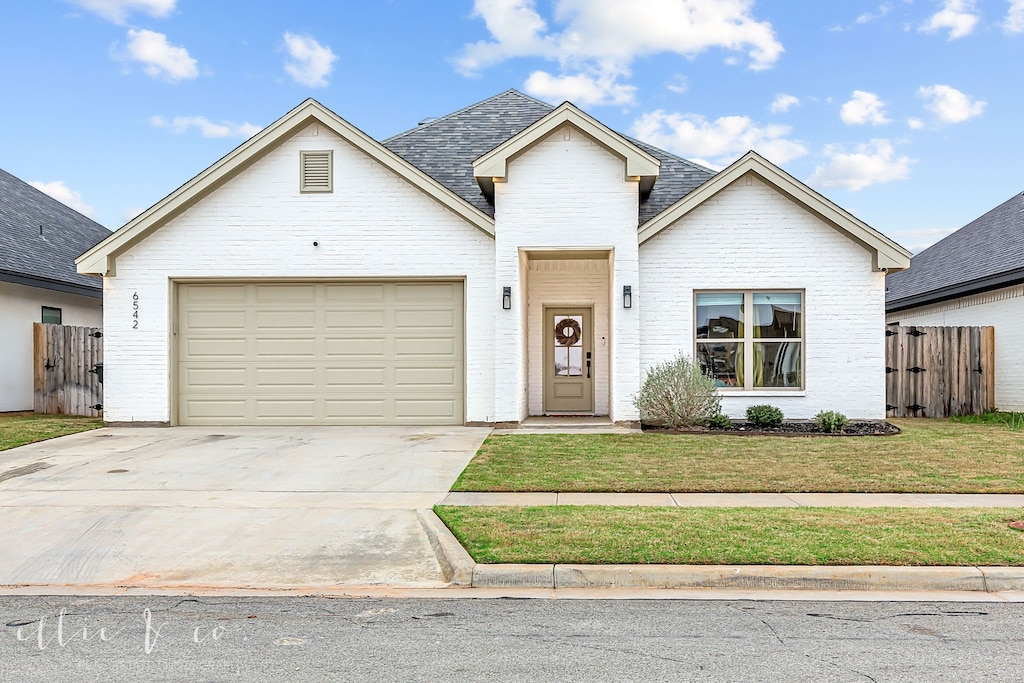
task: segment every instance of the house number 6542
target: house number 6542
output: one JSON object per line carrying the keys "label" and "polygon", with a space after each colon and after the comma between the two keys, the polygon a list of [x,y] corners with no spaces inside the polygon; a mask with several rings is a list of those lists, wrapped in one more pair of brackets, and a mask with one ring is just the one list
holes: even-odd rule
{"label": "house number 6542", "polygon": [[132,307],[133,329],[138,329],[139,321],[138,322],[139,312],[139,296],[137,292],[134,292],[132,298]]}

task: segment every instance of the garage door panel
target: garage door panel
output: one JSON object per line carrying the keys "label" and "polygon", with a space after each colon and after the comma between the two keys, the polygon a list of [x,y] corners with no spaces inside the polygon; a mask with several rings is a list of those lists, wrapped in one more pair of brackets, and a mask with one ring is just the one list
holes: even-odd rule
{"label": "garage door panel", "polygon": [[325,399],[325,417],[327,421],[334,420],[370,420],[383,422],[388,418],[387,403],[385,399]]}
{"label": "garage door panel", "polygon": [[395,327],[404,331],[420,329],[428,331],[440,329],[452,330],[456,327],[455,310],[431,308],[419,310],[411,309],[398,309],[395,313]]}
{"label": "garage door panel", "polygon": [[325,288],[325,297],[328,302],[354,302],[363,304],[370,303],[381,303],[385,302],[387,285],[383,284],[327,284]]}
{"label": "garage door panel", "polygon": [[316,313],[315,309],[293,310],[270,309],[268,310],[256,310],[256,327],[261,330],[273,330],[277,329],[293,331],[316,330]]}
{"label": "garage door panel", "polygon": [[368,367],[325,368],[324,373],[325,389],[336,388],[383,388],[386,384],[388,369],[382,366]]}
{"label": "garage door panel", "polygon": [[258,360],[268,361],[286,359],[314,359],[317,355],[317,341],[315,337],[289,337],[273,338],[261,337],[255,339],[255,355]]}
{"label": "garage door panel", "polygon": [[395,388],[416,387],[444,387],[457,391],[457,369],[453,366],[446,367],[396,367],[394,375],[394,384]]}
{"label": "garage door panel", "polygon": [[385,337],[346,338],[328,337],[325,341],[325,356],[333,360],[346,357],[353,358],[363,358],[371,356],[382,357],[386,356],[386,347],[387,341]]}
{"label": "garage door panel", "polygon": [[463,419],[463,318],[462,283],[393,282],[389,283],[319,283],[183,284],[179,286],[178,421],[183,424],[460,424]]}
{"label": "garage door panel", "polygon": [[422,357],[441,356],[452,357],[456,356],[458,346],[454,337],[429,338],[425,337],[407,337],[395,338],[395,357]]}
{"label": "garage door panel", "polygon": [[325,314],[325,326],[327,330],[383,330],[386,326],[386,312],[379,309],[365,309],[361,310],[351,309],[327,310]]}
{"label": "garage door panel", "polygon": [[253,286],[255,294],[255,304],[276,304],[285,302],[294,303],[314,303],[316,299],[316,293],[317,285],[313,284],[261,284]]}
{"label": "garage door panel", "polygon": [[216,338],[195,338],[187,340],[184,346],[184,359],[189,360],[200,361],[218,359],[222,360],[231,359],[245,359],[247,355],[247,343],[245,338],[220,339]]}

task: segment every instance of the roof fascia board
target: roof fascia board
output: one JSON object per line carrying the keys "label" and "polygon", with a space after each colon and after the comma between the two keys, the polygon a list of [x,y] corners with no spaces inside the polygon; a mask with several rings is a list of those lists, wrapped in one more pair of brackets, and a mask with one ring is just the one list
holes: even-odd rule
{"label": "roof fascia board", "polygon": [[77,295],[98,299],[102,299],[103,295],[102,286],[97,282],[97,287],[93,288],[86,286],[33,277],[9,272],[0,272],[0,281],[18,285]]}
{"label": "roof fascia board", "polygon": [[902,247],[772,164],[756,153],[751,151],[642,226],[639,232],[639,240],[642,244],[747,174],[752,173],[777,190],[850,238],[874,253],[873,269],[892,271],[907,269],[910,264],[911,253]]}
{"label": "roof fascia board", "polygon": [[886,302],[886,312],[896,312],[927,305],[939,303],[953,299],[1024,283],[1024,267],[969,282],[962,283],[899,299]]}
{"label": "roof fascia board", "polygon": [[314,121],[323,125],[340,137],[445,206],[450,210],[490,236],[494,237],[494,220],[474,206],[316,101],[308,99],[141,214],[107,238],[76,259],[78,272],[84,274],[113,275],[117,256],[259,159],[296,131]]}
{"label": "roof fascia board", "polygon": [[566,123],[573,125],[614,154],[624,159],[626,163],[625,175],[631,177],[658,177],[660,161],[570,103],[565,102],[527,128],[474,161],[474,175],[479,179],[506,179],[508,162]]}

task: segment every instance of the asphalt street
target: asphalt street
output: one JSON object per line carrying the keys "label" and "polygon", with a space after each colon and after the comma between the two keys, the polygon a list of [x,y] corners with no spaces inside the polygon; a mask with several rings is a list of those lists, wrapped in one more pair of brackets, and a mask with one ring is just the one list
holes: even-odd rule
{"label": "asphalt street", "polygon": [[199,597],[0,597],[0,681],[407,681],[411,680],[566,681],[1010,681],[1024,679],[1024,603],[891,603],[631,600],[255,598]]}

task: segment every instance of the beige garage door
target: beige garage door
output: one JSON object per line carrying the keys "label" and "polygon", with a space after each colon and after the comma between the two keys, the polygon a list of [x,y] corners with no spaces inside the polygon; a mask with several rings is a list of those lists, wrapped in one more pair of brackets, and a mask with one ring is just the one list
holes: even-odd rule
{"label": "beige garage door", "polygon": [[178,284],[178,422],[184,425],[279,424],[461,424],[463,420],[463,288],[460,282],[301,283],[260,282],[254,283]]}

